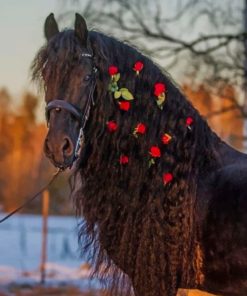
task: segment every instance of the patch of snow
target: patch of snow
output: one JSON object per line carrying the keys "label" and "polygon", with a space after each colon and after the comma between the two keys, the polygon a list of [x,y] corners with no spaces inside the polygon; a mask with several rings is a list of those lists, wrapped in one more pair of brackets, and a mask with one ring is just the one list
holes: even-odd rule
{"label": "patch of snow", "polygon": [[[39,283],[41,278],[40,270],[41,246],[42,217],[33,215],[16,215],[0,225],[0,287],[12,283]],[[80,258],[78,245],[77,234],[78,221],[73,217],[53,217],[48,218],[48,228],[47,261],[45,266],[46,274],[46,283],[54,283],[61,282],[78,283],[83,286],[89,285],[90,268],[89,264],[86,262],[85,258]],[[97,285],[97,281],[93,281],[93,285]]]}

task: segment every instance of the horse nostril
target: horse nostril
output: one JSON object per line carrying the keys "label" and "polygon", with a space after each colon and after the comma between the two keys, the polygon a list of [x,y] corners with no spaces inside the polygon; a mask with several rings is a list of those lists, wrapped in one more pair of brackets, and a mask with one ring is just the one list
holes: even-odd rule
{"label": "horse nostril", "polygon": [[62,151],[63,149],[64,156],[68,157],[72,155],[73,151],[73,145],[71,140],[69,139],[71,138],[65,137],[63,142]]}
{"label": "horse nostril", "polygon": [[48,157],[52,155],[52,152],[49,141],[47,138],[44,143],[44,151]]}

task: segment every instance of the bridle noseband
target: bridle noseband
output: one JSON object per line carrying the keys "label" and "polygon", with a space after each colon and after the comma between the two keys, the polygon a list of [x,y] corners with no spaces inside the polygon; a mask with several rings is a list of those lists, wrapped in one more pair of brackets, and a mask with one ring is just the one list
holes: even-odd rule
{"label": "bridle noseband", "polygon": [[[49,114],[52,109],[59,109],[57,110],[63,109],[67,111],[73,115],[79,123],[80,124],[80,128],[78,138],[76,144],[73,161],[72,162],[71,166],[72,166],[74,162],[79,156],[82,145],[84,141],[84,129],[88,120],[90,114],[91,106],[94,105],[94,93],[96,82],[96,77],[97,69],[93,64],[93,69],[91,83],[91,87],[89,93],[89,94],[83,114],[81,109],[73,104],[66,101],[62,99],[56,99],[49,102],[46,106],[45,113],[47,122],[49,125]],[[93,59],[93,55],[89,53],[82,53],[81,56],[84,57],[88,58]]]}

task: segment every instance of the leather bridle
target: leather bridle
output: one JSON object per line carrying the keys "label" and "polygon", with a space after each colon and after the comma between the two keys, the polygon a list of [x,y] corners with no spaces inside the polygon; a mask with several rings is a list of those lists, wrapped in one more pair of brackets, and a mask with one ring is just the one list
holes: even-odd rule
{"label": "leather bridle", "polygon": [[[88,97],[84,111],[84,112],[78,107],[73,104],[66,101],[62,99],[56,99],[49,102],[46,106],[45,112],[46,116],[47,123],[49,124],[49,114],[52,109],[56,109],[58,110],[63,109],[67,111],[73,115],[79,123],[80,124],[80,128],[79,133],[76,144],[74,153],[74,157],[71,166],[72,166],[75,160],[79,157],[81,148],[84,141],[84,129],[88,120],[90,113],[91,108],[94,103],[94,92],[96,84],[96,77],[97,69],[93,64],[93,70],[91,76],[91,85]],[[88,58],[93,59],[93,55],[88,53],[82,53],[81,56],[84,57]]]}

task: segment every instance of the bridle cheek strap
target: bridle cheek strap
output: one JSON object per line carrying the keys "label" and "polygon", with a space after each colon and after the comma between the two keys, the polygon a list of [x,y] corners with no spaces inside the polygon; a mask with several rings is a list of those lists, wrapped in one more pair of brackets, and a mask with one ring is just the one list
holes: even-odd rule
{"label": "bridle cheek strap", "polygon": [[[91,88],[90,89],[89,97],[86,104],[84,113],[82,116],[82,117],[79,134],[78,137],[76,144],[74,156],[74,159],[72,163],[79,157],[81,148],[84,141],[84,129],[87,122],[90,114],[91,106],[94,105],[94,92],[96,84],[96,81],[94,76],[94,80]],[[94,75],[97,71],[97,70],[94,66]]]}

